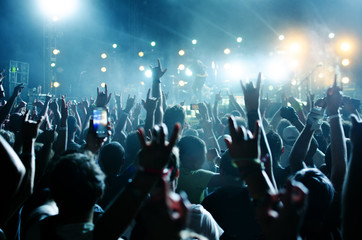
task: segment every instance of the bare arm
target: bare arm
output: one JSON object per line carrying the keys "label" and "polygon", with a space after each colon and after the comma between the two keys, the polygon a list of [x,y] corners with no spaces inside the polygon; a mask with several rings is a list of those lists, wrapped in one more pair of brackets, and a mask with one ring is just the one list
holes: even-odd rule
{"label": "bare arm", "polygon": [[5,120],[9,113],[10,113],[11,109],[13,106],[17,97],[18,96],[19,96],[21,92],[24,87],[23,84],[18,84],[14,89],[14,91],[12,95],[6,104],[0,110],[0,124],[2,124]]}
{"label": "bare arm", "polygon": [[153,81],[152,86],[152,97],[158,99],[159,99],[155,112],[155,124],[161,124],[163,121],[163,99],[161,85],[161,79],[167,70],[167,68],[163,70],[162,70],[160,61],[158,58],[158,66],[153,68],[154,67],[151,68],[152,72]]}

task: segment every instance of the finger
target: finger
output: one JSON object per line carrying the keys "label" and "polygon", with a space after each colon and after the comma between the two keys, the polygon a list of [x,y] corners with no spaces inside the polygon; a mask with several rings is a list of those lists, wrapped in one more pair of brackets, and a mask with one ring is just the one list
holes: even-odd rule
{"label": "finger", "polygon": [[171,136],[169,140],[168,148],[171,150],[174,146],[175,145],[178,138],[179,130],[180,132],[181,127],[179,123],[176,123],[173,129]]}
{"label": "finger", "polygon": [[99,94],[99,87],[97,87],[97,97]]}
{"label": "finger", "polygon": [[105,94],[107,97],[108,93],[108,88],[106,83],[105,85]]}
{"label": "finger", "polygon": [[127,100],[131,99],[130,98],[130,94],[128,94],[128,96]]}
{"label": "finger", "polygon": [[147,99],[151,98],[150,97],[150,93],[151,89],[149,87],[147,94]]}
{"label": "finger", "polygon": [[257,84],[256,87],[259,91],[260,90],[261,82],[261,76],[262,76],[261,72],[259,72],[257,80]]}
{"label": "finger", "polygon": [[157,59],[159,69],[160,68],[161,70],[161,66],[160,59]]}
{"label": "finger", "polygon": [[165,144],[165,135],[164,126],[162,125],[160,126],[159,139],[159,143],[163,145]]}
{"label": "finger", "polygon": [[142,101],[141,99],[143,107],[145,107],[146,103],[146,101],[142,99]]}
{"label": "finger", "polygon": [[112,94],[111,92],[108,97],[108,103],[110,101]]}
{"label": "finger", "polygon": [[235,125],[234,116],[231,115],[229,118],[228,122],[229,124],[229,131],[232,138],[232,140],[236,139],[237,135],[236,128],[235,130]]}
{"label": "finger", "polygon": [[166,71],[169,69],[167,68],[162,71],[163,74],[167,72]]}
{"label": "finger", "polygon": [[138,137],[141,145],[141,148],[143,148],[147,146],[146,142],[145,133],[144,135],[144,130],[143,128],[139,128],[137,132]]}
{"label": "finger", "polygon": [[246,129],[246,134],[248,139],[253,139],[253,135],[250,130]]}
{"label": "finger", "polygon": [[247,140],[247,134],[248,136],[247,131],[247,129],[243,126],[238,126],[238,127],[237,131],[240,139],[243,140]]}
{"label": "finger", "polygon": [[228,149],[232,146],[232,143],[229,139],[225,138],[224,139],[224,140],[226,144]]}
{"label": "finger", "polygon": [[337,74],[335,74],[333,86],[333,88],[336,88],[337,86]]}

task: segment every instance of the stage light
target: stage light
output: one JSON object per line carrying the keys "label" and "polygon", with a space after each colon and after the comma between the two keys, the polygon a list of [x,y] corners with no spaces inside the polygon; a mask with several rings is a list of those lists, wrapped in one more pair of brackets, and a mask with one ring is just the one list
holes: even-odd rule
{"label": "stage light", "polygon": [[342,63],[343,66],[348,66],[350,64],[350,60],[348,59],[343,59],[341,63]]}
{"label": "stage light", "polygon": [[143,65],[141,65],[140,67],[139,65],[139,70],[142,71],[146,70],[145,69]]}
{"label": "stage light", "polygon": [[151,78],[152,76],[152,71],[150,70],[146,70],[145,73],[145,75],[147,78]]}
{"label": "stage light", "polygon": [[301,49],[301,47],[299,43],[292,43],[290,46],[290,51],[293,53],[298,53]]}
{"label": "stage light", "polygon": [[189,68],[186,68],[186,75],[188,76],[192,76],[193,73],[192,72]]}
{"label": "stage light", "polygon": [[181,79],[178,83],[178,85],[182,87],[185,86],[186,82],[182,80]]}
{"label": "stage light", "polygon": [[232,79],[233,80],[238,79],[236,80],[240,80],[240,79],[243,73],[243,71],[240,65],[241,64],[235,63],[233,64],[232,64],[230,69],[229,72],[230,76]]}
{"label": "stage light", "polygon": [[271,91],[275,88],[271,85],[268,87],[269,91]]}
{"label": "stage light", "polygon": [[101,56],[102,59],[106,59],[107,58],[107,54],[106,53],[102,53]]}
{"label": "stage light", "polygon": [[212,69],[215,69],[216,66],[214,61],[212,61],[211,65]]}
{"label": "stage light", "polygon": [[183,56],[185,53],[185,51],[183,50],[179,50],[178,54],[181,56]]}
{"label": "stage light", "polygon": [[243,37],[238,37],[237,40],[238,43],[241,43],[243,39],[241,38]]}
{"label": "stage light", "polygon": [[225,63],[224,66],[225,71],[226,70],[230,70],[231,69],[231,65],[229,63]]}
{"label": "stage light", "polygon": [[156,42],[154,41],[153,41],[149,44],[153,47],[157,46],[156,45]]}
{"label": "stage light", "polygon": [[341,50],[345,52],[347,52],[351,49],[351,45],[347,42],[345,42],[341,44]]}
{"label": "stage light", "polygon": [[341,80],[342,83],[344,84],[348,84],[350,82],[350,78],[348,77],[343,77]]}
{"label": "stage light", "polygon": [[195,39],[193,39],[192,42],[193,45],[197,44],[197,40]]}
{"label": "stage light", "polygon": [[284,35],[279,35],[279,37],[278,37],[280,41],[282,41],[286,38],[285,37]]}
{"label": "stage light", "polygon": [[102,88],[105,88],[106,85],[105,82],[103,82],[100,84]]}
{"label": "stage light", "polygon": [[185,69],[185,65],[184,64],[180,64],[178,67],[179,70],[183,71]]}
{"label": "stage light", "polygon": [[270,62],[268,67],[268,71],[266,73],[267,76],[272,79],[277,81],[281,81],[287,78],[288,72],[285,65],[283,61],[277,61],[273,60],[275,61]]}
{"label": "stage light", "polygon": [[53,62],[49,65],[54,68],[56,65],[56,64],[57,63]]}
{"label": "stage light", "polygon": [[138,53],[139,57],[143,57],[144,56],[144,52],[141,51]]}
{"label": "stage light", "polygon": [[224,51],[224,55],[225,53],[227,55],[231,53],[231,50],[228,48],[227,47]]}
{"label": "stage light", "polygon": [[140,83],[141,85],[145,85],[144,81],[141,81]]}
{"label": "stage light", "polygon": [[118,46],[115,42],[112,46],[113,48],[117,48]]}
{"label": "stage light", "polygon": [[56,16],[54,16],[52,19],[53,22],[56,22],[60,19]]}
{"label": "stage light", "polygon": [[291,83],[293,86],[297,85],[297,81],[294,79],[292,79]]}
{"label": "stage light", "polygon": [[54,82],[53,85],[56,89],[57,88],[60,86],[60,83],[58,82]]}
{"label": "stage light", "polygon": [[291,63],[291,67],[295,69],[296,68],[299,66],[299,62],[297,60],[293,60]]}
{"label": "stage light", "polygon": [[106,67],[102,67],[101,70],[102,72],[106,72],[107,71]]}
{"label": "stage light", "polygon": [[60,52],[60,50],[56,49],[54,49],[53,52],[54,55],[58,55]]}
{"label": "stage light", "polygon": [[58,20],[58,19],[66,16],[71,14],[76,10],[78,1],[76,0],[39,0],[40,7],[41,7],[44,14],[50,17],[54,22],[54,19]]}
{"label": "stage light", "polygon": [[328,39],[332,39],[336,36],[335,35],[334,33],[329,33],[328,37],[330,38]]}
{"label": "stage light", "polygon": [[318,76],[318,78],[324,78],[324,74],[323,73],[319,73]]}

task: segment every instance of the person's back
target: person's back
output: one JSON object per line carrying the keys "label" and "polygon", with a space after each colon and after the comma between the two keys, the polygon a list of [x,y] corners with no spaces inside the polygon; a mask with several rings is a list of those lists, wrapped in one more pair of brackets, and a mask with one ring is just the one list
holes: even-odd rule
{"label": "person's back", "polygon": [[[223,155],[220,164],[220,173],[221,177],[228,176],[232,176],[240,181],[232,182],[225,182],[225,184],[209,195],[203,200],[202,204],[205,209],[209,211],[224,231],[223,239],[262,239],[261,230],[256,219],[255,213],[247,187],[243,186],[243,182],[240,180],[242,176],[236,168],[231,164],[232,160],[227,150]],[[234,183],[238,182],[238,184]]]}

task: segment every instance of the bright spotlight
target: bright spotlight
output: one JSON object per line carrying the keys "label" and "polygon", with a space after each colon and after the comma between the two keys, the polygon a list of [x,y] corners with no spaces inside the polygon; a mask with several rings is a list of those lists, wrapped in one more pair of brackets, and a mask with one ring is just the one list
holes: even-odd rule
{"label": "bright spotlight", "polygon": [[224,66],[225,71],[226,70],[230,70],[231,69],[231,65],[229,63],[225,63]]}
{"label": "bright spotlight", "polygon": [[243,39],[241,38],[243,37],[238,37],[237,40],[238,43],[241,43]]}
{"label": "bright spotlight", "polygon": [[197,40],[195,39],[193,39],[192,42],[193,45],[197,44]]}
{"label": "bright spotlight", "polygon": [[291,67],[295,69],[296,68],[299,66],[299,62],[297,60],[293,60],[291,63]]}
{"label": "bright spotlight", "polygon": [[151,78],[152,76],[152,71],[150,70],[146,70],[145,73],[145,75],[147,78]]}
{"label": "bright spotlight", "polygon": [[298,53],[301,49],[301,47],[299,43],[292,43],[290,46],[290,51],[293,53]]}
{"label": "bright spotlight", "polygon": [[140,83],[141,85],[145,85],[144,81],[141,81]]}
{"label": "bright spotlight", "polygon": [[60,83],[58,82],[54,82],[53,85],[56,89],[57,88],[60,86]]}
{"label": "bright spotlight", "polygon": [[102,88],[105,88],[105,84],[106,86],[105,82],[102,82],[101,85]]}
{"label": "bright spotlight", "polygon": [[343,59],[341,63],[342,63],[343,66],[348,66],[350,64],[350,60],[348,59]]}
{"label": "bright spotlight", "polygon": [[54,49],[53,52],[54,55],[58,55],[60,52],[60,50],[58,49]]}
{"label": "bright spotlight", "polygon": [[328,37],[330,38],[328,39],[332,39],[336,36],[335,35],[334,33],[329,33]]}
{"label": "bright spotlight", "polygon": [[139,70],[142,71],[146,70],[145,69],[143,65],[141,65],[140,67],[139,65]]}
{"label": "bright spotlight", "polygon": [[181,79],[178,83],[178,85],[182,87],[185,86],[186,82],[182,80]]}
{"label": "bright spotlight", "polygon": [[231,50],[228,48],[227,47],[224,51],[224,55],[225,53],[227,55],[231,53]]}
{"label": "bright spotlight", "polygon": [[284,63],[282,62],[284,61],[273,61],[269,64],[268,68],[267,75],[268,76],[272,79],[279,81],[284,79],[287,77],[288,73],[288,72]]}
{"label": "bright spotlight", "polygon": [[273,85],[269,85],[269,88],[268,86],[269,91],[272,91],[274,89]]}
{"label": "bright spotlight", "polygon": [[297,85],[297,81],[294,79],[292,79],[291,83],[293,86]]}
{"label": "bright spotlight", "polygon": [[57,63],[53,62],[49,65],[54,68],[56,65],[56,64]]}
{"label": "bright spotlight", "polygon": [[189,68],[186,68],[186,75],[188,76],[192,76],[193,73],[192,72]]}
{"label": "bright spotlight", "polygon": [[183,56],[185,53],[185,51],[183,50],[179,50],[178,54],[181,56]]}
{"label": "bright spotlight", "polygon": [[102,72],[106,72],[107,71],[106,67],[102,67],[101,70]]}
{"label": "bright spotlight", "polygon": [[144,52],[141,51],[138,53],[139,57],[143,57],[144,56]]}
{"label": "bright spotlight", "polygon": [[282,41],[286,38],[285,37],[284,35],[279,35],[279,37],[278,37],[280,41]]}
{"label": "bright spotlight", "polygon": [[106,53],[102,53],[101,56],[102,59],[106,59],[107,58],[107,54]]}
{"label": "bright spotlight", "polygon": [[319,73],[318,76],[318,78],[324,78],[324,74],[323,73]]}
{"label": "bright spotlight", "polygon": [[117,48],[118,46],[115,42],[112,46],[113,48]]}
{"label": "bright spotlight", "polygon": [[153,47],[157,46],[156,45],[156,42],[154,41],[153,41],[149,44]]}
{"label": "bright spotlight", "polygon": [[184,64],[180,64],[178,67],[179,70],[183,71],[185,69],[185,65]]}
{"label": "bright spotlight", "polygon": [[344,84],[348,84],[350,82],[350,78],[348,77],[343,77],[341,80],[342,83]]}
{"label": "bright spotlight", "polygon": [[58,18],[61,18],[71,14],[76,10],[77,6],[77,0],[39,0],[39,3],[41,8],[45,15],[49,16],[54,22],[54,19],[58,20]]}
{"label": "bright spotlight", "polygon": [[341,50],[347,52],[351,49],[351,45],[349,43],[345,42],[341,44]]}
{"label": "bright spotlight", "polygon": [[52,19],[53,22],[56,22],[60,19],[56,16],[54,16]]}

